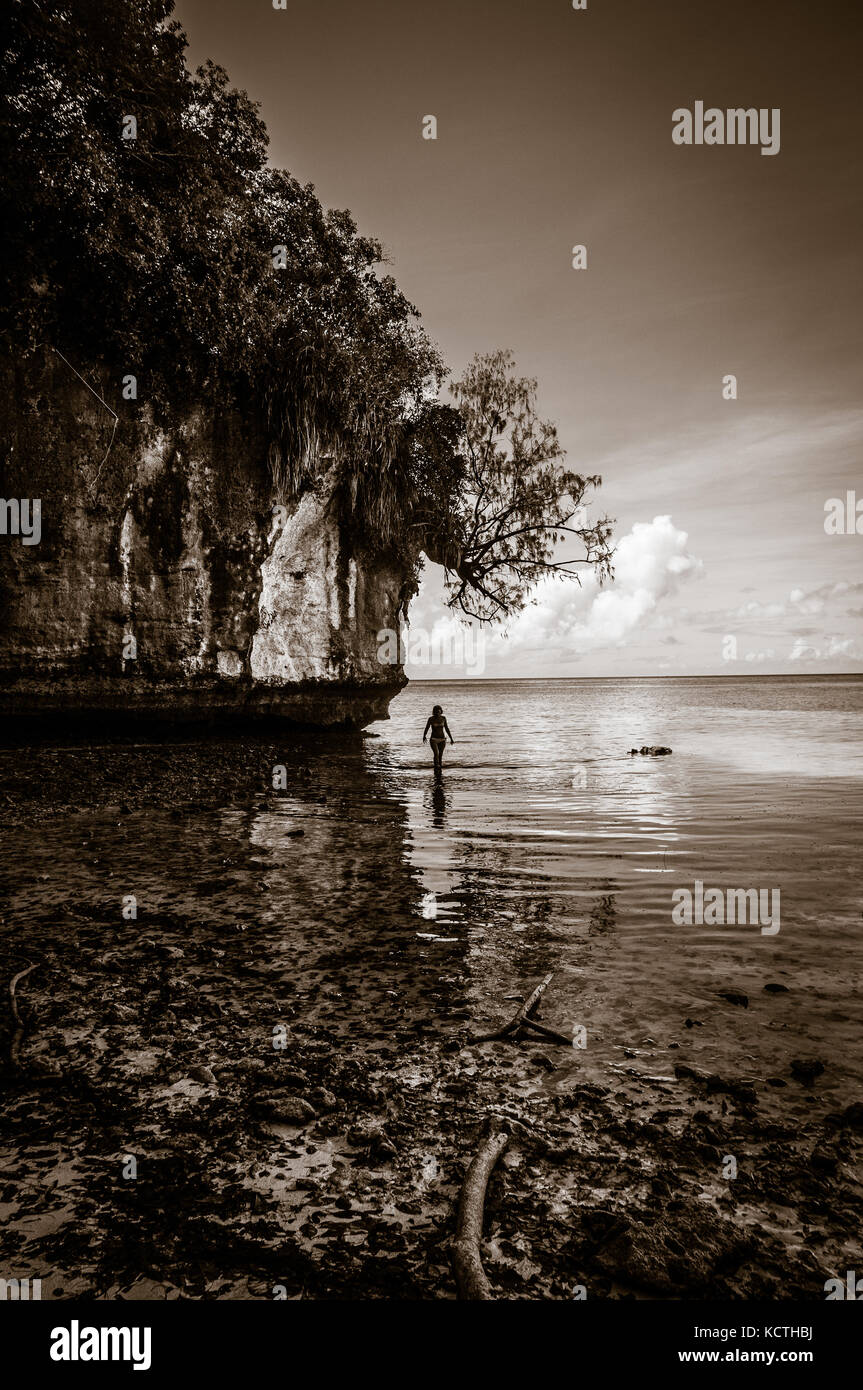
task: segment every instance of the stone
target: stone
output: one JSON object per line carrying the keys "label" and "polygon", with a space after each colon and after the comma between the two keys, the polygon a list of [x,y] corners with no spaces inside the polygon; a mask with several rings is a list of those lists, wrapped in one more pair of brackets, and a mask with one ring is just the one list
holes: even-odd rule
{"label": "stone", "polygon": [[308,1102],[299,1097],[257,1097],[256,1108],[260,1114],[270,1122],[296,1126],[304,1125],[317,1118],[315,1110]]}
{"label": "stone", "polygon": [[325,1088],[318,1088],[310,1093],[310,1099],[319,1110],[328,1111],[335,1109],[338,1104],[337,1096],[331,1091]]}
{"label": "stone", "polygon": [[748,1008],[749,1000],[747,995],[738,991],[729,990],[727,991],[718,991],[718,996],[733,1005],[744,1008]]}
{"label": "stone", "polygon": [[826,1122],[837,1127],[848,1128],[858,1131],[863,1132],[863,1102],[853,1102],[842,1111],[829,1114],[826,1118]]}
{"label": "stone", "polygon": [[819,1060],[793,1059],[790,1065],[791,1074],[797,1080],[806,1085],[811,1085],[817,1077],[825,1072],[825,1065]]}
{"label": "stone", "polygon": [[205,1085],[217,1085],[216,1076],[208,1066],[192,1066],[188,1072],[188,1076],[193,1080]]}

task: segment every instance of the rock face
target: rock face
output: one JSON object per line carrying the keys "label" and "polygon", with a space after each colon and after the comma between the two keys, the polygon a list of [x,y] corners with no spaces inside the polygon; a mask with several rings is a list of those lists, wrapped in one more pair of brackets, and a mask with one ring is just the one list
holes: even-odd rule
{"label": "rock face", "polygon": [[266,444],[255,422],[214,406],[197,408],[171,429],[156,425],[148,408],[121,400],[120,378],[88,376],[103,405],[59,358],[47,356],[38,379],[5,379],[2,392],[3,446],[1,498],[41,502],[41,537],[26,546],[10,520],[0,538],[0,714],[30,717],[60,711],[83,715],[185,719],[274,716],[314,725],[361,725],[386,716],[389,701],[405,682],[401,667],[378,662],[380,630],[398,630],[413,583],[402,561],[368,554],[341,520],[331,477],[296,502],[278,503],[265,465]]}

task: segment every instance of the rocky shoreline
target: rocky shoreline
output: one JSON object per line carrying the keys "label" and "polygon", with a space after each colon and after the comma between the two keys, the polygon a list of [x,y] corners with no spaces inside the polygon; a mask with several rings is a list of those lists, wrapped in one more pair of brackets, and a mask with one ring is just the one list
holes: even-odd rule
{"label": "rocky shoreline", "polygon": [[48,730],[68,734],[105,736],[113,732],[128,738],[130,733],[165,732],[177,727],[229,727],[239,720],[245,726],[359,729],[388,717],[389,704],[408,681],[399,671],[379,681],[360,682],[327,680],[263,681],[241,677],[226,679],[198,676],[185,680],[156,681],[132,677],[74,677],[64,674],[56,679],[10,679],[0,674],[0,714],[5,742],[25,739],[40,743]]}
{"label": "rocky shoreline", "polygon": [[[325,952],[316,971],[265,968],[268,939],[257,930],[255,904],[228,931],[199,914],[144,907],[132,923],[60,882],[52,906],[4,916],[0,938],[3,993],[14,974],[35,963],[17,998],[25,1029],[15,1068],[11,1061],[14,1020],[7,1005],[2,1022],[3,1097],[0,1148],[3,1276],[42,1277],[43,1298],[454,1299],[451,1248],[460,1183],[488,1125],[507,1128],[512,1138],[491,1179],[486,1200],[483,1258],[495,1298],[823,1299],[825,1282],[860,1264],[863,1105],[831,1110],[818,1101],[818,1071],[789,1075],[779,1090],[767,1078],[719,1077],[675,1062],[673,1042],[662,1076],[624,1068],[608,1086],[580,1078],[567,1048],[542,1039],[470,1042],[504,1021],[517,1004],[488,997],[480,1010],[458,994],[462,959],[437,946],[453,994],[433,1018],[379,979],[372,1007],[363,965]],[[9,767],[5,818],[36,836],[96,799],[119,822],[154,796],[179,826],[195,807],[225,796],[226,779],[238,803],[261,787],[260,767],[280,758],[277,746],[229,752],[167,749],[164,761],[137,758],[135,749],[42,751],[42,780]],[[297,815],[290,825],[298,855],[313,823]],[[547,1023],[555,1024],[553,986],[543,1001]],[[298,761],[289,774],[312,797]],[[214,881],[197,885],[200,900],[220,889]],[[809,1099],[810,1119],[799,1121],[800,1098]]]}

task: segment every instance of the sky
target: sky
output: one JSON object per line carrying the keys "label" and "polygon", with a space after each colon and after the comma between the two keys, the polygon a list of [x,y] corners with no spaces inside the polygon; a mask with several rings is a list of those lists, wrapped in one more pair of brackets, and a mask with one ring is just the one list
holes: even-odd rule
{"label": "sky", "polygon": [[[212,57],[257,101],[269,129],[271,162],[314,185],[324,205],[350,208],[361,229],[384,242],[393,273],[457,377],[475,353],[511,347],[521,373],[538,379],[540,414],[556,422],[569,467],[604,478],[588,514],[614,518],[615,581],[606,587],[548,579],[505,632],[466,632],[443,605],[442,571],[429,564],[411,611],[408,672],[413,678],[854,672],[863,670],[863,533],[827,534],[829,499],[863,503],[863,148],[859,72],[863,16],[860,0],[591,0],[577,11],[570,0],[284,0],[179,0],[175,14],[188,33],[192,63]],[[673,112],[706,107],[780,110],[778,153],[762,154],[759,144],[675,144]],[[586,269],[572,268],[575,245],[586,246]],[[723,398],[723,378],[735,376],[737,399]],[[428,115],[437,120],[437,139],[422,138]]]}

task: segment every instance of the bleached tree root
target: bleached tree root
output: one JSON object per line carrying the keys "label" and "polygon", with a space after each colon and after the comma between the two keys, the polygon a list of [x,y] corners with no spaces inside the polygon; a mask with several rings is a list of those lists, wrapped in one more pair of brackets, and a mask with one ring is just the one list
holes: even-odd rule
{"label": "bleached tree root", "polygon": [[493,1296],[482,1263],[480,1245],[482,1234],[485,1195],[490,1175],[499,1158],[506,1148],[510,1137],[507,1132],[499,1131],[488,1136],[469,1165],[461,1192],[456,1235],[452,1248],[452,1261],[460,1300],[491,1300]]}
{"label": "bleached tree root", "polygon": [[18,984],[38,966],[38,961],[16,974],[10,982],[9,987],[10,1006],[15,1026],[10,1047],[10,1062],[12,1070],[16,1071],[20,1069],[20,1050],[24,1035],[25,1026],[18,1009],[16,993]]}

